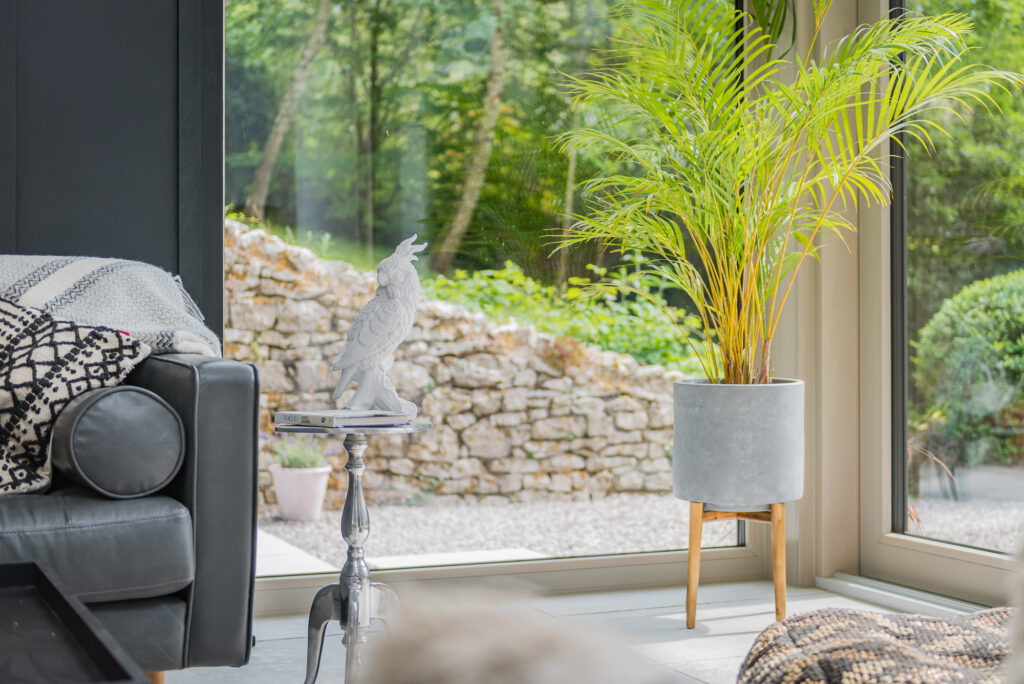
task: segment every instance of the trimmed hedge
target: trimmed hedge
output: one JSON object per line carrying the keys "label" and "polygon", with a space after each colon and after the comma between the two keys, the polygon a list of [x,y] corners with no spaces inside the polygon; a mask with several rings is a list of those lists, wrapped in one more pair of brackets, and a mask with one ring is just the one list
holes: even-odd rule
{"label": "trimmed hedge", "polygon": [[[1021,416],[1024,405],[1024,297],[1024,269],[972,283],[944,302],[941,308],[922,329],[918,340],[913,346],[915,416],[940,434],[962,440],[1014,437],[1022,430]],[[1000,461],[1017,461],[1020,457],[1019,438],[995,445],[993,455]]]}

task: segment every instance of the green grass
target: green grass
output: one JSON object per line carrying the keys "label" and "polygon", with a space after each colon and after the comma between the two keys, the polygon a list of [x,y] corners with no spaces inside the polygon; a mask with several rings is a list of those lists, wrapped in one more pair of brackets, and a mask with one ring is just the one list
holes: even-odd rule
{"label": "green grass", "polygon": [[282,226],[266,221],[256,221],[238,213],[228,213],[226,217],[243,223],[253,228],[261,228],[291,244],[308,248],[321,258],[329,260],[340,260],[348,263],[358,270],[367,271],[374,271],[379,262],[391,254],[392,250],[375,245],[371,246],[338,237],[326,232],[315,232],[311,230],[294,229],[289,226]]}

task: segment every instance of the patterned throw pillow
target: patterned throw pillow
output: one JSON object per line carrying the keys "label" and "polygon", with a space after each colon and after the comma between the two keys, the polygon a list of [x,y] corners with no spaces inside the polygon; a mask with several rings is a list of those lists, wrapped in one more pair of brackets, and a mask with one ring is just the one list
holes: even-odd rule
{"label": "patterned throw pillow", "polygon": [[137,364],[149,355],[150,347],[132,340],[126,333],[107,328],[80,326],[67,321],[55,320],[46,312],[17,305],[0,298],[0,496],[38,491],[46,488],[50,483],[49,438],[53,422],[67,403],[75,397],[89,390],[119,384]]}

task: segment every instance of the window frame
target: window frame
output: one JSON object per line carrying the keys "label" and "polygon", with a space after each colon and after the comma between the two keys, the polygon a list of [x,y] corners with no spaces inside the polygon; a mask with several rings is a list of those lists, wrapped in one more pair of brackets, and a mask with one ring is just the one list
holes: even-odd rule
{"label": "window frame", "polygon": [[[890,208],[866,207],[860,211],[860,268],[858,288],[860,299],[860,471],[860,573],[865,576],[986,605],[1003,605],[1007,600],[1005,587],[1017,563],[1008,555],[905,534],[907,498],[895,496],[906,488],[906,394],[907,390],[906,307],[906,240],[905,165],[902,157],[883,148],[880,156],[892,162],[894,195]],[[858,21],[873,21],[889,12],[903,9],[900,0],[859,0]]]}

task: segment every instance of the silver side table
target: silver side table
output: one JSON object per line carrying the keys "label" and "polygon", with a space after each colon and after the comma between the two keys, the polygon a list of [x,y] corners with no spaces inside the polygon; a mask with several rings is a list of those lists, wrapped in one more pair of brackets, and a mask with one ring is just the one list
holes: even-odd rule
{"label": "silver side table", "polygon": [[337,583],[325,586],[318,591],[310,608],[308,628],[307,659],[305,683],[311,684],[315,682],[320,662],[325,631],[330,620],[339,620],[344,631],[343,643],[346,649],[345,683],[350,684],[357,682],[361,647],[367,640],[367,632],[371,620],[386,614],[396,600],[394,593],[387,585],[371,581],[370,572],[365,560],[363,546],[369,534],[369,520],[362,480],[366,467],[364,459],[368,435],[382,434],[387,435],[421,432],[434,426],[430,421],[420,420],[403,426],[331,428],[276,424],[274,430],[284,433],[314,434],[331,436],[344,435],[344,447],[349,457],[345,467],[348,475],[347,493],[341,523],[341,533],[348,546],[347,558]]}

